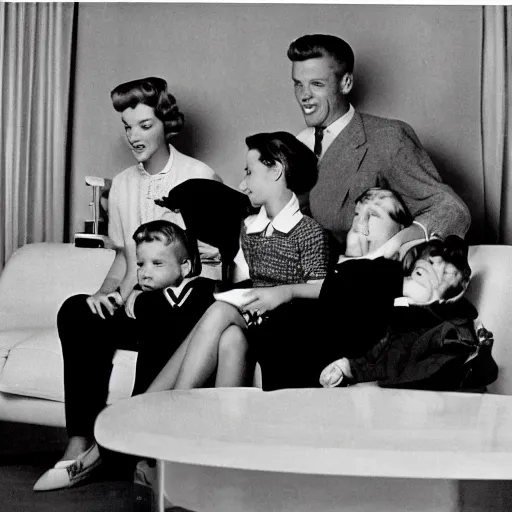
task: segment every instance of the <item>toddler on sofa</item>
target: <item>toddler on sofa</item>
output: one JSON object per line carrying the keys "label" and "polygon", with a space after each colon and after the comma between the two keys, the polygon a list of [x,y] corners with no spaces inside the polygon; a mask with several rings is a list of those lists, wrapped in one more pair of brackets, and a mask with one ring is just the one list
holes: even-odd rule
{"label": "toddler on sofa", "polygon": [[[394,301],[394,306],[386,320],[387,326],[385,335],[364,354],[349,355],[331,363],[320,373],[320,382],[323,387],[344,386],[366,381],[377,381],[382,387],[408,387],[418,389],[453,390],[468,387],[482,387],[494,381],[497,376],[497,367],[488,350],[482,350],[474,328],[474,321],[477,316],[476,310],[463,296],[472,274],[467,260],[468,248],[464,241],[456,236],[448,236],[445,241],[431,240],[415,247],[408,252],[404,261],[404,277],[395,276],[396,285],[400,287],[401,294]],[[479,375],[467,378],[471,367],[465,363],[474,360],[476,355],[485,356],[485,364],[480,364]],[[367,333],[364,325],[360,325],[359,337],[364,338]],[[355,265],[352,269],[356,281],[358,269]],[[373,312],[369,311],[368,317],[371,321]],[[473,385],[468,386],[469,379]]]}

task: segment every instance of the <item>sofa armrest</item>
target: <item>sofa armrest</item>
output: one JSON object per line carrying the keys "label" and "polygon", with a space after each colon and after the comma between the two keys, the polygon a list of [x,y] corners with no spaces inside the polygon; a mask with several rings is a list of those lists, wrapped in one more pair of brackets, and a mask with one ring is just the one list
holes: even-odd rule
{"label": "sofa armrest", "polygon": [[46,242],[30,244],[23,246],[11,256],[0,276],[0,331],[16,329],[54,326],[58,309],[67,297],[80,293],[91,294],[99,288],[110,268],[115,256],[115,251],[107,249],[78,248],[71,244]]}
{"label": "sofa armrest", "polygon": [[472,279],[466,297],[474,304],[485,327],[493,333],[494,337],[493,356],[499,367],[498,379],[488,387],[490,392],[500,394],[512,395],[512,335],[512,246],[500,245],[479,245],[470,247],[469,254],[469,262],[472,269]]}

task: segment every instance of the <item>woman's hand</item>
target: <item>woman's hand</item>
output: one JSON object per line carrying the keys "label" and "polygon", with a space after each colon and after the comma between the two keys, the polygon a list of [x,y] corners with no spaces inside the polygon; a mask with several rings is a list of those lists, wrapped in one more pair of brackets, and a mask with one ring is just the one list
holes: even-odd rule
{"label": "woman's hand", "polygon": [[275,309],[282,304],[291,301],[292,297],[291,289],[285,285],[279,286],[255,288],[246,294],[248,301],[244,309],[253,312],[257,312],[260,316],[267,312]]}
{"label": "woman's hand", "polygon": [[117,308],[123,305],[124,302],[120,293],[116,291],[107,294],[101,291],[99,291],[94,294],[88,297],[86,301],[93,314],[97,314],[103,319],[105,319],[104,312],[103,314],[102,306],[106,309],[111,316],[112,316]]}

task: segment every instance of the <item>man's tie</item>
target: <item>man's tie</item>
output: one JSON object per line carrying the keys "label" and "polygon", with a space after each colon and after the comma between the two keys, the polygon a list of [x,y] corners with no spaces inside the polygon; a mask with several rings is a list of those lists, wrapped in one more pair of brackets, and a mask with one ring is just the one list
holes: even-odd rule
{"label": "man's tie", "polygon": [[322,151],[322,143],[325,127],[321,127],[317,126],[316,128],[315,126],[315,137],[314,152],[317,157],[320,158]]}

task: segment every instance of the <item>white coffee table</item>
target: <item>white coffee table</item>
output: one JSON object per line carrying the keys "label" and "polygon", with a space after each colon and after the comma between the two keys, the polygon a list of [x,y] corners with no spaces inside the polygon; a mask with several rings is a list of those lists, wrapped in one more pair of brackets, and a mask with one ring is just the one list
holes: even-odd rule
{"label": "white coffee table", "polygon": [[356,386],[345,389],[285,390],[269,393],[253,388],[164,392],[139,396],[114,403],[100,414],[95,427],[96,438],[100,444],[112,450],[161,460],[161,486],[175,503],[203,512],[287,510],[358,511],[458,511],[458,480],[512,480],[512,396],[408,391]]}

